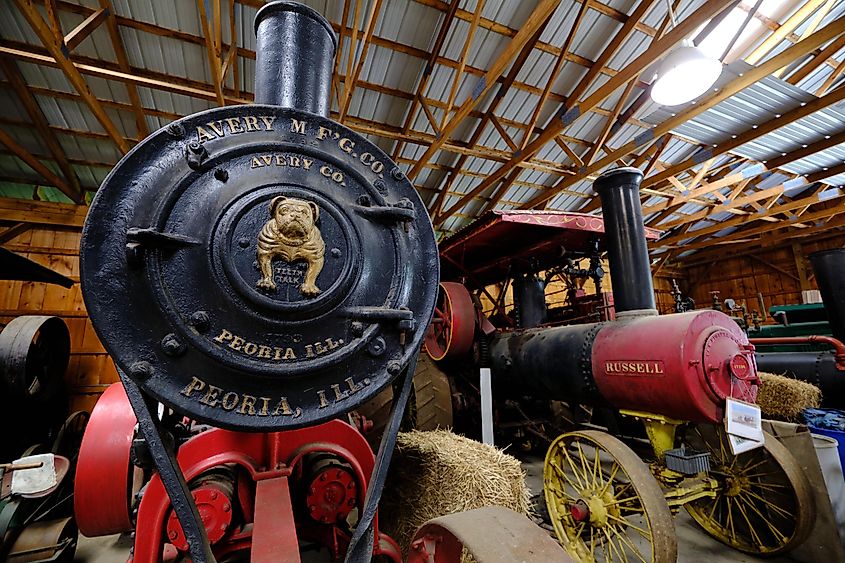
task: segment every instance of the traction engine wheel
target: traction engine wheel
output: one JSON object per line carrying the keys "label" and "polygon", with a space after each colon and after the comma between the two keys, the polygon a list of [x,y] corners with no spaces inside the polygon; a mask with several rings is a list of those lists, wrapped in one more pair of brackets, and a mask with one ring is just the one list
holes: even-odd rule
{"label": "traction engine wheel", "polygon": [[553,442],[547,454],[544,467],[544,493],[549,514],[558,539],[571,555],[582,562],[610,561],[675,562],[677,557],[677,540],[670,510],[660,487],[648,468],[630,448],[617,439],[603,432],[587,430],[563,434]]}
{"label": "traction engine wheel", "polygon": [[707,425],[691,427],[687,434],[687,442],[690,447],[711,453],[711,475],[721,484],[715,498],[704,498],[685,505],[688,512],[706,532],[723,543],[745,553],[772,555],[782,553],[800,545],[811,532],[815,519],[815,505],[810,486],[799,464],[786,448],[771,435],[764,433],[764,446],[735,456],[731,451],[723,429]]}
{"label": "traction engine wheel", "polygon": [[[451,428],[453,424],[451,387],[448,377],[426,354],[420,353],[413,381],[414,388],[406,410],[402,429],[433,430],[440,428]],[[372,422],[372,428],[366,435],[367,440],[375,451],[378,448],[384,429],[389,421],[393,398],[393,386],[389,386],[374,398],[357,408],[357,412]]]}
{"label": "traction engine wheel", "polygon": [[436,361],[455,358],[465,355],[471,350],[475,331],[476,311],[471,295],[463,284],[452,282],[441,282],[435,309],[434,316],[424,339],[426,351]]}

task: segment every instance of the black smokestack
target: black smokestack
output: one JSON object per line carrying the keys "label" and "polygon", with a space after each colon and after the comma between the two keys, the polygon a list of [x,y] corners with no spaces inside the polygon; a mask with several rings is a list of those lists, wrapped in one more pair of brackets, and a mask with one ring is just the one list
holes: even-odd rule
{"label": "black smokestack", "polygon": [[845,248],[822,251],[814,253],[809,256],[831,328],[832,335],[839,340],[845,341]]}
{"label": "black smokestack", "polygon": [[337,39],[328,21],[320,14],[311,8],[295,2],[277,1],[265,5],[257,12],[255,20],[256,46],[255,103],[287,107],[328,117],[330,109],[331,82]]}
{"label": "black smokestack", "polygon": [[644,175],[638,168],[624,167],[606,171],[595,180],[593,188],[600,196],[602,206],[615,308],[617,312],[634,311],[655,314],[656,310],[652,279],[639,193],[640,184]]}

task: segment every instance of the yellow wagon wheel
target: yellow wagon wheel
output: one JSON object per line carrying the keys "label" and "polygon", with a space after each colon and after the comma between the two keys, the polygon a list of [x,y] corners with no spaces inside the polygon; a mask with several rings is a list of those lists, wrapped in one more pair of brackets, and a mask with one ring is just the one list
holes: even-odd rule
{"label": "yellow wagon wheel", "polygon": [[572,556],[583,562],[606,561],[654,563],[674,562],[677,558],[677,540],[671,513],[661,489],[648,468],[627,445],[606,433],[595,431],[578,431],[561,435],[552,444],[547,454],[544,469],[544,490],[548,511],[558,539]]}
{"label": "yellow wagon wheel", "polygon": [[776,555],[796,547],[807,538],[815,522],[815,505],[810,486],[799,464],[787,449],[769,434],[765,434],[764,446],[735,456],[731,452],[727,436],[722,428],[708,425],[694,426],[687,433],[687,444],[698,451],[708,451],[711,455],[711,476],[719,482],[719,488],[715,498],[702,498],[686,505],[687,510],[696,522],[713,537],[738,550],[752,554]]}

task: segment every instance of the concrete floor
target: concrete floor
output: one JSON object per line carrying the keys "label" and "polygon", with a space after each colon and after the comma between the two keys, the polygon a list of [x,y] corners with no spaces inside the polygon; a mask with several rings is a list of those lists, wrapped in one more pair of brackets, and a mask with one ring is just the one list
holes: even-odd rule
{"label": "concrete floor", "polygon": [[[715,563],[722,562],[749,563],[759,561],[766,561],[770,563],[790,563],[796,561],[788,557],[759,558],[740,553],[725,546],[702,531],[685,512],[681,511],[675,520],[675,529],[678,536],[679,551],[678,560],[683,563]],[[125,563],[131,542],[128,535],[119,536],[115,535],[102,538],[80,538],[75,561],[89,563]],[[543,462],[541,458],[528,458],[522,462],[527,475],[527,483],[535,497],[535,503],[542,503],[542,470]]]}

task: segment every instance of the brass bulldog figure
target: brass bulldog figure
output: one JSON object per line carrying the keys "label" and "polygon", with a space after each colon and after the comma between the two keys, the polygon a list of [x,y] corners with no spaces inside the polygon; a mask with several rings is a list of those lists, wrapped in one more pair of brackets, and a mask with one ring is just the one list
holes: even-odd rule
{"label": "brass bulldog figure", "polygon": [[271,219],[263,226],[258,238],[258,262],[263,276],[257,283],[258,287],[265,290],[276,290],[276,284],[273,277],[272,261],[278,257],[289,263],[302,260],[308,264],[300,290],[303,295],[310,297],[318,295],[321,291],[316,285],[316,280],[324,264],[325,245],[316,223],[319,217],[319,208],[315,203],[293,198],[279,196],[272,200],[270,206]]}

